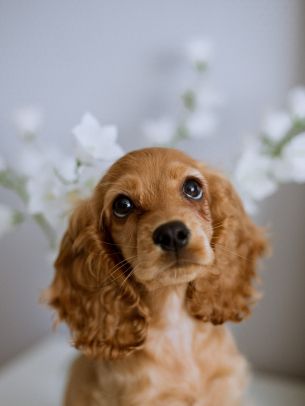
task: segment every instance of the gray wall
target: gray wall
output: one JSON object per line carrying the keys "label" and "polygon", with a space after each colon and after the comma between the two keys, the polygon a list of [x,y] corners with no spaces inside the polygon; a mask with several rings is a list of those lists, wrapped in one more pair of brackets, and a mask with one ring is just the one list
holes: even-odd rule
{"label": "gray wall", "polygon": [[[257,130],[263,114],[269,107],[281,105],[289,87],[305,81],[305,35],[304,31],[305,3],[300,0],[212,0],[99,1],[76,1],[0,0],[0,125],[1,153],[17,160],[17,144],[10,121],[11,112],[17,107],[29,102],[41,105],[46,113],[45,138],[68,149],[71,144],[70,131],[85,111],[90,110],[104,122],[118,123],[123,144],[128,149],[144,145],[139,133],[138,123],[144,118],[172,111],[179,75],[176,56],[179,46],[193,36],[208,36],[215,41],[217,51],[211,80],[226,94],[228,102],[222,113],[222,121],[216,138],[189,147],[196,157],[207,160],[223,168],[230,166],[230,158],[235,157],[242,137]],[[263,277],[265,296],[251,319],[237,328],[236,332],[241,348],[258,368],[305,377],[304,276],[305,252],[304,186],[292,186],[285,186],[263,205],[259,219],[262,224],[272,224],[274,257],[265,264],[266,270]],[[38,292],[49,283],[53,270],[44,263],[46,244],[35,225],[29,224],[0,241],[1,268],[0,273],[0,360],[4,361],[45,334],[50,328],[50,313],[37,305]],[[10,202],[15,202],[11,194],[0,192],[0,198]]]}

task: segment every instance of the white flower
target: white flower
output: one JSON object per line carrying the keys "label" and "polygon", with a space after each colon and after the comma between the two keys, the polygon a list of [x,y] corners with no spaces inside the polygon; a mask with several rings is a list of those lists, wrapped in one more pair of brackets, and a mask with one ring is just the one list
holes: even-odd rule
{"label": "white flower", "polygon": [[0,156],[0,172],[3,171],[5,171],[7,168],[6,162],[5,162],[4,158]]}
{"label": "white flower", "polygon": [[42,170],[46,162],[45,156],[37,147],[32,144],[26,144],[22,150],[15,164],[15,169],[21,174],[29,177],[33,176],[37,176]]}
{"label": "white flower", "polygon": [[52,167],[55,176],[61,177],[63,182],[74,182],[77,176],[76,165],[76,159],[71,156],[67,156],[58,149],[53,147],[40,147],[32,143],[25,145],[15,165],[15,167],[21,175],[25,175],[30,178],[34,178],[39,176],[46,168],[47,172]]}
{"label": "white flower", "polygon": [[47,165],[35,176],[31,176],[27,183],[28,204],[27,208],[30,215],[43,214],[54,230],[61,231],[63,228],[64,221],[78,200],[89,195],[96,184],[101,175],[102,171],[97,165],[87,167],[83,167],[79,174],[76,173],[76,169],[75,160],[69,157],[62,157],[62,163],[55,166],[51,163]]}
{"label": "white flower", "polygon": [[301,183],[305,182],[305,131],[291,140],[284,149],[282,155],[282,159],[286,169],[287,175],[287,180],[296,182]]}
{"label": "white flower", "polygon": [[291,118],[286,112],[280,111],[279,112],[275,112],[271,114],[266,117],[263,123],[262,130],[263,134],[271,140],[275,142],[280,141],[287,133],[291,128],[293,123]]}
{"label": "white flower", "polygon": [[271,171],[274,178],[279,182],[290,182],[291,180],[291,165],[287,160],[287,159],[282,156],[280,157],[274,158],[272,161],[272,166]]}
{"label": "white flower", "polygon": [[15,112],[14,117],[14,121],[20,136],[25,137],[23,138],[31,137],[37,134],[41,128],[43,119],[42,111],[38,108],[34,106],[28,106],[20,109]]}
{"label": "white flower", "polygon": [[27,186],[27,190],[29,198],[28,203],[28,212],[33,215],[38,214],[43,214],[51,225],[56,229],[62,221],[64,215],[69,209],[69,204],[66,198],[67,190],[68,192],[67,186],[62,183],[55,175],[53,167],[45,168],[39,175],[29,179]]}
{"label": "white flower", "polygon": [[72,132],[76,139],[81,152],[95,159],[111,161],[117,159],[123,154],[123,150],[117,142],[117,129],[114,125],[101,126],[96,118],[91,113],[86,113],[82,118],[81,123],[72,130]]}
{"label": "white flower", "polygon": [[275,181],[271,176],[272,160],[260,154],[256,146],[250,146],[244,152],[237,164],[234,177],[236,185],[240,191],[241,195],[247,195],[251,199],[259,201],[269,196],[275,192],[277,188],[277,185]]}
{"label": "white flower", "polygon": [[186,46],[186,53],[188,58],[191,62],[193,64],[196,66],[201,65],[205,66],[209,64],[210,63],[213,51],[213,47],[211,42],[209,40],[205,39],[206,40],[200,39],[192,39]]}
{"label": "white flower", "polygon": [[205,138],[212,135],[215,131],[217,127],[217,121],[216,117],[213,113],[206,111],[196,111],[188,116],[185,124],[188,132],[191,138],[198,139]]}
{"label": "white flower", "polygon": [[290,110],[294,117],[301,119],[305,119],[305,87],[300,86],[293,89],[289,92],[288,99],[288,105]]}
{"label": "white flower", "polygon": [[63,182],[75,182],[78,174],[77,171],[76,159],[71,156],[67,156],[63,155],[61,159],[55,165],[54,169],[57,175],[61,178]]}
{"label": "white flower", "polygon": [[14,213],[14,211],[7,206],[0,203],[0,237],[1,237],[5,234],[12,229],[13,225]]}
{"label": "white flower", "polygon": [[51,146],[40,146],[32,143],[24,145],[20,155],[16,161],[15,168],[19,173],[28,177],[35,177],[39,176],[45,167],[49,167],[50,165],[54,167],[58,164],[62,164],[64,161],[64,157],[60,150]]}
{"label": "white flower", "polygon": [[105,163],[99,161],[95,161],[92,165],[83,167],[82,166],[77,185],[77,189],[80,196],[85,197],[89,196],[96,185],[105,171],[108,169],[109,165]]}
{"label": "white flower", "polygon": [[202,109],[207,108],[215,108],[219,107],[223,105],[225,100],[223,96],[218,92],[211,88],[206,86],[203,86],[197,90],[196,93],[196,99],[198,107]]}
{"label": "white flower", "polygon": [[147,120],[143,125],[143,131],[144,135],[148,140],[154,144],[167,144],[171,142],[175,135],[176,126],[173,120],[168,117],[162,117],[155,120]]}

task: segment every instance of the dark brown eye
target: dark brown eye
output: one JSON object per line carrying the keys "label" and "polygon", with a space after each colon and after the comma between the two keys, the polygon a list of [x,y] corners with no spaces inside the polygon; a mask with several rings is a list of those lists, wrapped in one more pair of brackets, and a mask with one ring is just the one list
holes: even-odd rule
{"label": "dark brown eye", "polygon": [[133,202],[132,201],[129,197],[123,195],[119,195],[114,201],[113,204],[113,212],[116,217],[123,218],[129,215],[132,210],[133,210],[134,206]]}
{"label": "dark brown eye", "polygon": [[196,180],[192,179],[188,179],[184,182],[183,187],[183,192],[186,197],[193,200],[199,200],[202,198],[203,194],[203,190],[201,186]]}

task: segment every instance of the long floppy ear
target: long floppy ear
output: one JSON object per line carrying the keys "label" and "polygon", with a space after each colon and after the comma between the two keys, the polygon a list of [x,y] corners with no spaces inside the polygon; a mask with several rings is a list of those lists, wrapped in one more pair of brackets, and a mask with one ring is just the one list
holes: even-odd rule
{"label": "long floppy ear", "polygon": [[141,301],[139,292],[131,278],[126,279],[126,273],[129,269],[120,266],[118,254],[113,252],[114,245],[104,240],[108,239],[105,232],[100,231],[99,220],[92,202],[89,200],[82,203],[74,212],[70,220],[69,226],[63,238],[58,257],[55,263],[56,273],[53,281],[46,294],[46,301],[57,311],[59,320],[66,322],[70,328],[74,345],[88,355],[93,357],[100,356],[106,359],[114,359],[128,354],[141,346],[145,340],[147,327],[147,310]]}
{"label": "long floppy ear", "polygon": [[189,311],[194,317],[217,324],[227,321],[239,322],[250,313],[251,306],[258,296],[252,285],[255,273],[257,259],[266,252],[267,244],[262,230],[255,226],[244,210],[243,206],[233,187],[228,180],[221,175],[204,167],[203,173],[208,182],[209,196],[209,204],[211,212],[213,232],[211,243],[215,256],[213,264],[208,267],[206,276],[196,280],[188,286],[186,302]]}

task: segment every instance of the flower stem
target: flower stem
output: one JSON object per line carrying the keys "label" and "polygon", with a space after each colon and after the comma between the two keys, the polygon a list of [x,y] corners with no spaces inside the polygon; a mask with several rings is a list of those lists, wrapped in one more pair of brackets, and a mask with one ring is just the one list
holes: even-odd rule
{"label": "flower stem", "polygon": [[23,213],[19,211],[15,210],[14,212],[12,221],[13,225],[17,225],[21,224],[25,220],[25,216],[24,213]]}
{"label": "flower stem", "polygon": [[33,217],[36,222],[40,227],[46,236],[49,242],[50,247],[51,249],[55,249],[56,247],[56,235],[54,230],[45,218],[44,215],[39,213],[40,214],[34,214]]}
{"label": "flower stem", "polygon": [[281,140],[277,143],[273,143],[265,136],[262,137],[263,142],[266,149],[266,151],[265,152],[275,158],[280,157],[285,147],[290,141],[301,133],[305,131],[305,120],[296,120],[293,126],[292,127]]}

